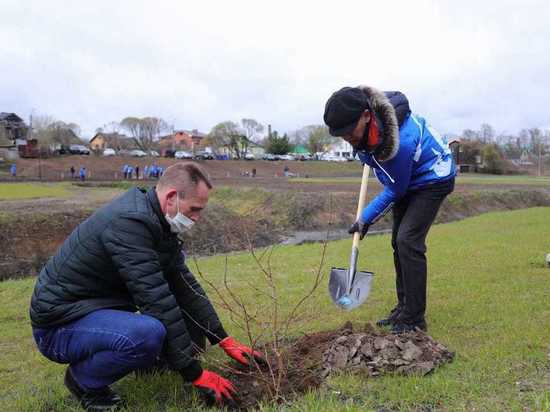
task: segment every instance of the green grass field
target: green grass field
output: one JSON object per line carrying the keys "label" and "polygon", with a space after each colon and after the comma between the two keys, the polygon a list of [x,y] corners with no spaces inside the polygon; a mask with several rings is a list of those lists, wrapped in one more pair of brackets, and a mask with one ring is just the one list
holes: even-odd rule
{"label": "green grass field", "polygon": [[[550,177],[546,176],[538,177],[521,175],[523,176],[503,176],[493,175],[471,174],[462,174],[457,177],[457,184],[462,185],[516,185],[539,186],[546,186],[550,187]],[[361,180],[360,177],[356,177],[336,178],[329,177],[325,178],[295,178],[289,179],[290,182],[299,183],[326,184],[355,184],[360,185]],[[375,179],[371,174],[371,179]]]}
{"label": "green grass field", "polygon": [[37,198],[52,197],[66,197],[71,193],[67,190],[68,184],[66,183],[2,183],[0,186],[0,200],[13,200]]}
{"label": "green grass field", "polygon": [[[324,388],[280,409],[265,405],[264,411],[375,411],[379,410],[504,411],[550,411],[550,268],[545,267],[544,258],[550,251],[550,208],[536,208],[510,212],[494,213],[434,227],[428,240],[429,276],[428,319],[430,335],[457,353],[455,360],[425,377],[386,376],[372,380],[349,374],[331,377]],[[79,410],[61,382],[65,367],[46,360],[35,350],[28,318],[28,306],[35,279],[0,282],[0,349],[0,409],[8,411],[50,411]],[[303,333],[337,328],[348,320],[358,324],[375,321],[394,305],[394,279],[391,249],[388,235],[368,237],[361,245],[359,268],[374,271],[376,275],[371,296],[363,306],[349,313],[338,310],[331,302],[326,289],[328,272],[331,266],[347,267],[350,241],[329,242],[322,271],[325,275],[322,284],[305,306],[300,319],[291,325],[288,335],[299,336]],[[267,341],[272,337],[273,308],[256,289],[268,290],[265,279],[249,254],[241,253],[218,257],[197,260],[201,273],[220,288],[226,266],[229,285],[251,309],[258,308],[264,324],[257,327]],[[274,274],[280,321],[312,285],[322,252],[322,244],[275,247],[270,263]],[[114,385],[128,401],[130,411],[153,411],[204,410],[188,387],[182,388],[179,375],[168,373],[148,378],[136,378],[132,374]],[[227,311],[220,309],[227,331],[243,339],[244,333],[229,319]],[[207,361],[215,365],[220,353],[219,348],[213,348]],[[218,296],[208,287],[212,300],[220,307]],[[191,261],[190,266],[198,274],[197,267]],[[265,254],[261,262],[268,263]]]}

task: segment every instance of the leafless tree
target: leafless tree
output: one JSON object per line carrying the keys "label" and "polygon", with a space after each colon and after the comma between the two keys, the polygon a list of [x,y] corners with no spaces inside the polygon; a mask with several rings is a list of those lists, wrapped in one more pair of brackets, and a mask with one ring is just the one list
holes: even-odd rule
{"label": "leafless tree", "polygon": [[134,117],[126,117],[120,122],[120,126],[126,130],[131,136],[135,142],[142,150],[147,151],[151,149],[155,141],[159,138],[161,133],[169,130],[169,125],[163,119],[155,117],[146,117],[142,118]]}
{"label": "leafless tree", "polygon": [[242,140],[244,136],[244,133],[237,123],[230,121],[224,121],[214,126],[207,137],[207,142],[212,145],[219,148],[226,148],[238,158],[241,158],[241,152]]}
{"label": "leafless tree", "polygon": [[305,127],[301,129],[303,134],[306,136],[306,144],[310,153],[324,152],[326,146],[335,142],[337,139],[330,135],[328,129],[325,125],[311,125]]}
{"label": "leafless tree", "polygon": [[[277,272],[273,262],[273,256],[277,246],[260,249],[256,249],[244,226],[241,233],[246,240],[248,252],[257,270],[257,275],[253,280],[245,281],[246,289],[258,296],[256,306],[249,305],[236,287],[234,281],[230,279],[228,258],[226,255],[222,282],[215,283],[201,271],[198,261],[195,259],[196,272],[213,292],[212,300],[215,305],[224,309],[236,327],[245,333],[250,346],[254,349],[263,351],[268,360],[266,368],[254,363],[252,371],[256,380],[260,383],[270,399],[280,399],[283,381],[288,377],[289,367],[284,354],[289,335],[298,322],[308,320],[304,306],[315,294],[325,279],[325,261],[328,243],[327,239],[320,246],[319,261],[314,270],[308,289],[292,303],[282,301],[280,286],[284,275]],[[234,375],[246,374],[246,371],[238,370],[218,361],[220,368]],[[329,213],[332,220],[332,197],[329,197]],[[244,214],[257,215],[257,210],[253,208]],[[326,239],[330,237],[328,231]]]}
{"label": "leafless tree", "polygon": [[261,132],[262,133],[265,127],[254,119],[249,119],[245,118],[241,120],[242,128],[247,139],[251,142],[258,143],[258,139]]}
{"label": "leafless tree", "polygon": [[79,136],[81,132],[79,125],[71,122],[67,123],[63,121],[57,120],[52,116],[43,114],[34,116],[32,120],[32,137],[36,138],[41,146],[55,144],[68,145],[74,143],[81,143]]}
{"label": "leafless tree", "polygon": [[112,121],[106,124],[101,128],[101,132],[110,133],[118,133],[121,131],[122,127],[120,123],[115,121]]}

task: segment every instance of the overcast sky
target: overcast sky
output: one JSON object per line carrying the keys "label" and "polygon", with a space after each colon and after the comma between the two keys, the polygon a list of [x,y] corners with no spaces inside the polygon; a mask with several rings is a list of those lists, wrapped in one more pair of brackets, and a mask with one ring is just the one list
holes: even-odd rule
{"label": "overcast sky", "polygon": [[160,116],[178,128],[208,131],[220,121],[253,118],[282,132],[321,122],[326,99],[336,89],[348,85],[368,84],[383,90],[402,90],[409,98],[413,111],[425,117],[441,132],[458,132],[488,122],[499,132],[514,133],[526,127],[550,127],[550,6],[548,1],[361,1],[182,1],[58,1],[0,0],[0,111],[15,112],[27,120],[31,111],[80,125],[85,138],[90,138],[97,127],[128,116]]}

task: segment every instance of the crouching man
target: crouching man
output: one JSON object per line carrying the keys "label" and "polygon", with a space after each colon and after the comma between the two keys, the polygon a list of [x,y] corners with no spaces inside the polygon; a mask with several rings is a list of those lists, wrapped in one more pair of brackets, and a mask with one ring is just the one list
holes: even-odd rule
{"label": "crouching man", "polygon": [[30,314],[34,337],[40,353],[54,362],[68,364],[65,374],[65,385],[87,411],[115,410],[124,403],[108,386],[133,371],[150,368],[162,357],[171,369],[178,371],[186,382],[190,382],[211,402],[230,404],[236,394],[232,383],[213,372],[202,369],[195,355],[205,348],[207,338],[212,345],[219,344],[229,356],[246,365],[250,359],[262,360],[259,353],[228,336],[204,291],[187,267],[178,235],[189,229],[200,217],[207,204],[211,184],[206,174],[195,163],[178,163],[168,168],[155,187],[148,190],[134,188],[98,210],[76,228],[40,272],[31,301]]}

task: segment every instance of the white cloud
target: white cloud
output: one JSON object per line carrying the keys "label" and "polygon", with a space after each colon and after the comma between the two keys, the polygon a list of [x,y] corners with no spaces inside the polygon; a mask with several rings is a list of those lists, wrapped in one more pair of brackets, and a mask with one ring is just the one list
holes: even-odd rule
{"label": "white cloud", "polygon": [[107,2],[21,1],[0,1],[3,22],[0,28],[0,111],[14,111],[26,117],[32,108],[64,120],[79,123],[88,135],[105,123],[131,115],[156,115],[175,123],[177,127],[208,130],[219,121],[252,117],[281,131],[321,122],[324,103],[331,92],[345,85],[369,84],[382,89],[401,90],[409,96],[413,110],[427,117],[438,130],[456,132],[488,122],[500,131],[547,125],[550,121],[546,105],[550,59],[544,41],[550,37],[550,7],[543,1],[461,1],[380,2],[342,0],[336,3],[305,1],[254,2],[128,1]]}

